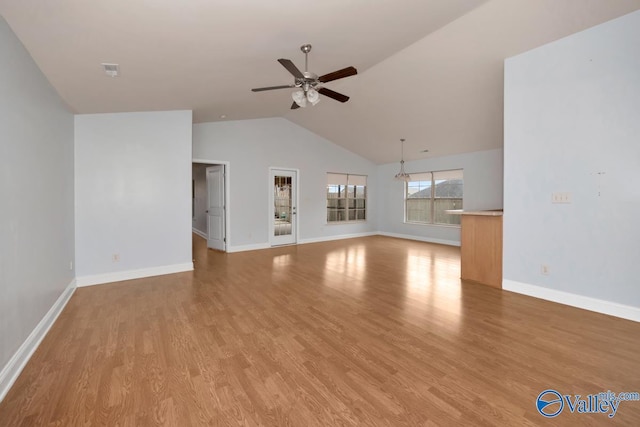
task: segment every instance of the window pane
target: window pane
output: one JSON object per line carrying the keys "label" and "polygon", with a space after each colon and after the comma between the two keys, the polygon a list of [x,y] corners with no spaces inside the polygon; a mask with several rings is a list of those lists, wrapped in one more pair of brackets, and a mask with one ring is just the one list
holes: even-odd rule
{"label": "window pane", "polygon": [[436,198],[435,201],[435,207],[434,205],[435,213],[435,223],[441,224],[460,225],[461,215],[455,215],[449,214],[445,212],[446,210],[457,209],[462,209],[462,198]]}
{"label": "window pane", "polygon": [[327,188],[327,198],[333,198],[344,197],[344,188],[343,186],[335,185],[328,185]]}
{"label": "window pane", "polygon": [[435,219],[434,222],[438,224],[442,224],[459,225],[461,218],[459,215],[451,215],[444,212],[447,210],[463,208],[463,170],[446,171],[434,172],[435,188],[435,196],[436,198],[434,208]]}
{"label": "window pane", "polygon": [[431,199],[426,199],[406,199],[406,220],[409,222],[418,222],[431,223]]}
{"label": "window pane", "polygon": [[431,181],[411,181],[407,183],[407,198],[431,198]]}
{"label": "window pane", "polygon": [[455,198],[462,199],[463,195],[463,179],[435,179],[435,197],[438,198],[440,197],[445,198]]}
{"label": "window pane", "polygon": [[366,216],[366,175],[354,175],[334,173],[327,173],[327,222],[335,222],[348,221],[365,220]]}
{"label": "window pane", "polygon": [[328,209],[327,212],[327,221],[330,222],[334,222],[345,221],[346,215],[345,211],[343,210]]}
{"label": "window pane", "polygon": [[351,185],[348,185],[347,188],[347,192],[346,197],[349,198],[353,198],[354,196],[355,186]]}
{"label": "window pane", "polygon": [[460,225],[460,216],[447,214],[445,210],[462,209],[463,205],[463,170],[450,170],[433,172],[411,173],[412,180],[406,184],[405,209],[406,214],[405,221],[411,222]]}

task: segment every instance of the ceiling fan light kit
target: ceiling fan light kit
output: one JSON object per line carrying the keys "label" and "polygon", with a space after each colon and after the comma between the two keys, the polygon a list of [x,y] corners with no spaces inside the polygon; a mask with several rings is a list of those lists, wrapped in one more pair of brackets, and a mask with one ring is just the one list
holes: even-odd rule
{"label": "ceiling fan light kit", "polygon": [[316,105],[320,100],[318,91],[310,87],[307,91],[299,90],[292,93],[292,98],[296,104],[300,107],[306,107],[308,101],[312,105]]}
{"label": "ceiling fan light kit", "polygon": [[315,106],[320,100],[319,94],[321,94],[343,103],[349,100],[349,97],[324,87],[320,84],[358,74],[357,70],[352,66],[320,76],[308,71],[308,55],[312,47],[309,43],[301,46],[301,50],[305,55],[305,71],[301,72],[291,60],[282,58],[277,61],[286,68],[294,77],[294,84],[290,85],[284,85],[256,88],[252,89],[253,92],[290,88],[299,88],[292,95],[293,103],[290,109],[296,109],[302,107],[306,107],[307,103]]}

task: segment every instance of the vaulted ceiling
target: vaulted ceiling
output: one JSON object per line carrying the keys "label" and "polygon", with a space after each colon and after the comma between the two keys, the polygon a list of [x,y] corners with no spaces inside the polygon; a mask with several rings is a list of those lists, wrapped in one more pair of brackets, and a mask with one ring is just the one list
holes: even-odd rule
{"label": "vaulted ceiling", "polygon": [[[0,0],[0,11],[72,112],[83,113],[193,109],[195,122],[275,117],[283,117],[379,164],[398,160],[400,137],[407,139],[404,157],[408,160],[502,147],[503,59],[638,9],[640,0],[327,0],[308,2],[288,0],[56,0]],[[287,57],[304,70],[304,57],[298,48],[306,42],[314,45],[309,57],[309,70],[321,75],[353,64],[360,72],[355,76],[329,83],[326,87],[352,96],[344,105],[326,97],[316,106],[290,111],[292,89],[253,93],[252,87],[292,84],[294,78],[275,60]],[[121,74],[118,78],[107,78],[99,65],[103,62],[119,63]]]}

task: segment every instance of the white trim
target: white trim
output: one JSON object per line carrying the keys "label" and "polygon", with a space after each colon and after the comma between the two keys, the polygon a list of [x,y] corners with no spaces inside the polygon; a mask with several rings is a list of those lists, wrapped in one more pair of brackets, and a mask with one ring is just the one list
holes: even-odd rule
{"label": "white trim", "polygon": [[58,298],[49,310],[3,368],[0,372],[0,402],[2,401],[22,371],[25,366],[60,314],[73,294],[76,288],[76,280],[73,279]]}
{"label": "white trim", "polygon": [[230,253],[249,251],[257,250],[268,249],[272,247],[269,243],[262,243],[260,244],[254,244],[234,246],[227,246],[227,252]]}
{"label": "white trim", "polygon": [[377,234],[384,236],[419,241],[446,245],[460,247],[460,242],[458,241],[440,239],[436,239],[428,237],[401,234],[384,232],[378,232]]}
{"label": "white trim", "polygon": [[187,263],[170,265],[133,270],[114,272],[88,276],[83,276],[76,279],[78,287],[88,286],[127,280],[149,277],[176,273],[180,272],[191,271],[194,269],[192,261]]}
{"label": "white trim", "polygon": [[205,239],[206,241],[207,237],[207,234],[199,230],[194,227],[192,227],[192,232]]}
{"label": "white trim", "polygon": [[515,281],[511,280],[503,279],[502,286],[504,290],[559,303],[587,310],[609,315],[634,321],[640,322],[640,308],[585,296],[547,288]]}
{"label": "white trim", "polygon": [[379,234],[376,232],[364,232],[360,233],[356,233],[339,235],[327,236],[318,237],[318,238],[301,239],[297,242],[300,244],[306,244],[313,243],[330,241],[346,239],[373,236]]}

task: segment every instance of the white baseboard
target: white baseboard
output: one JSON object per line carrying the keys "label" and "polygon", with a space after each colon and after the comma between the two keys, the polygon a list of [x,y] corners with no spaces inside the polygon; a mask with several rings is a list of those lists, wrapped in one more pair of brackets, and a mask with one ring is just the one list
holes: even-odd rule
{"label": "white baseboard", "polygon": [[228,245],[227,248],[227,253],[231,253],[247,251],[267,249],[271,248],[271,245],[268,243],[261,243],[259,244],[252,244],[248,245],[232,246]]}
{"label": "white baseboard", "polygon": [[360,233],[356,233],[339,235],[327,236],[317,237],[319,238],[300,239],[297,244],[303,244],[323,242],[330,241],[363,237],[371,236],[379,234],[377,232],[364,232]]}
{"label": "white baseboard", "polygon": [[2,401],[43,339],[62,311],[73,294],[76,288],[76,280],[74,279],[68,285],[53,305],[12,357],[0,372],[0,402]]}
{"label": "white baseboard", "polygon": [[81,287],[101,284],[135,279],[170,274],[188,271],[192,271],[194,269],[193,262],[163,266],[141,269],[116,272],[94,275],[77,277],[77,286]]}
{"label": "white baseboard", "polygon": [[376,233],[379,235],[404,239],[413,240],[431,243],[441,244],[451,246],[455,246],[459,247],[461,242],[452,240],[436,239],[427,237],[411,235],[383,232]]}
{"label": "white baseboard", "polygon": [[503,290],[509,291],[534,297],[567,305],[587,310],[609,315],[634,321],[640,322],[640,308],[580,295],[538,286],[510,280],[504,279],[502,284]]}
{"label": "white baseboard", "polygon": [[192,232],[196,234],[205,239],[208,239],[208,237],[206,233],[199,230],[193,227],[192,228]]}

